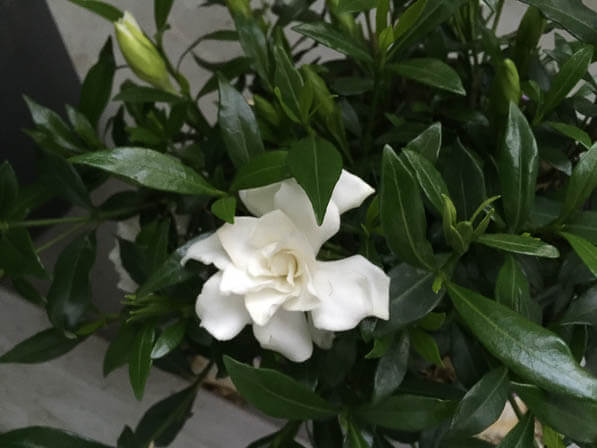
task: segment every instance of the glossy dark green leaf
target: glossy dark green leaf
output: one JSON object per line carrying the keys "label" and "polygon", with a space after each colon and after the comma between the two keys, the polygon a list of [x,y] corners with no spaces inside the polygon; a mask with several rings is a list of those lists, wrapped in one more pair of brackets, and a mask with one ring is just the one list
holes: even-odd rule
{"label": "glossy dark green leaf", "polygon": [[211,211],[215,216],[224,221],[228,223],[233,224],[236,210],[236,198],[232,196],[228,196],[216,200],[211,206]]}
{"label": "glossy dark green leaf", "polygon": [[442,127],[440,122],[433,124],[412,141],[410,141],[404,149],[412,150],[426,157],[430,162],[434,163],[437,161],[441,147],[442,141]]}
{"label": "glossy dark green leaf", "polygon": [[597,245],[597,212],[591,211],[584,211],[573,216],[573,218],[566,223],[565,229],[571,233],[583,237],[595,245]]}
{"label": "glossy dark green leaf", "polygon": [[340,31],[330,24],[323,22],[313,22],[309,23],[302,23],[294,27],[293,30],[300,34],[311,38],[317,42],[327,47],[349,56],[359,61],[369,63],[373,63],[373,58],[366,48],[358,42],[354,41],[352,37]]}
{"label": "glossy dark green leaf", "polygon": [[410,329],[409,332],[410,339],[413,350],[419,354],[426,362],[441,367],[443,366],[443,362],[441,356],[438,345],[433,337],[427,333],[415,327]]}
{"label": "glossy dark green leaf", "polygon": [[597,247],[585,239],[573,234],[565,232],[561,232],[561,234],[568,242],[576,253],[582,260],[592,273],[597,277]]}
{"label": "glossy dark green leaf", "polygon": [[376,336],[380,337],[396,331],[415,321],[419,320],[433,310],[445,295],[443,290],[437,293],[433,292],[434,273],[416,268],[406,263],[402,263],[389,272],[391,280],[390,287],[390,319],[386,321],[378,321],[375,331]]}
{"label": "glossy dark green leaf", "polygon": [[318,224],[322,223],[334,188],[340,176],[342,169],[342,157],[333,144],[322,138],[310,136],[292,144],[288,156],[287,162],[291,173],[307,194],[311,202]]}
{"label": "glossy dark green leaf", "polygon": [[134,344],[138,329],[132,325],[122,325],[114,338],[110,342],[104,356],[103,365],[103,375],[106,376],[116,369],[127,364]]}
{"label": "glossy dark green leaf", "polygon": [[451,355],[451,359],[458,381],[466,387],[469,388],[479,381],[487,369],[485,360],[486,355],[477,340],[462,331],[458,325],[453,324],[450,331],[451,340],[450,349]]}
{"label": "glossy dark green leaf", "polygon": [[73,329],[81,320],[91,305],[91,292],[90,271],[95,261],[96,251],[95,234],[86,234],[72,241],[61,253],[54,268],[53,280],[47,295],[47,312],[50,320],[54,326],[60,329]]}
{"label": "glossy dark green leaf", "polygon": [[15,228],[4,232],[0,232],[0,268],[11,277],[20,277],[30,275],[42,278],[47,276],[46,272],[37,253],[36,252],[28,232],[25,228]]}
{"label": "glossy dark green leaf", "polygon": [[307,122],[308,113],[311,104],[303,104],[302,94],[306,87],[300,74],[290,59],[286,51],[282,45],[276,45],[274,48],[274,57],[276,65],[274,76],[274,82],[276,89],[276,94],[283,108],[291,119],[298,123],[302,123]]}
{"label": "glossy dark green leaf", "polygon": [[129,379],[135,395],[139,401],[143,398],[145,386],[152,364],[151,354],[153,348],[155,333],[153,326],[147,324],[138,331],[132,346],[129,358]]}
{"label": "glossy dark green leaf", "polygon": [[374,85],[373,79],[356,77],[339,77],[330,81],[331,83],[331,88],[336,92],[343,96],[360,95],[373,89]]}
{"label": "glossy dark green leaf", "polygon": [[184,338],[187,326],[187,321],[182,320],[164,329],[154,344],[151,354],[151,359],[158,359],[166,355],[176,348]]}
{"label": "glossy dark green leaf", "polygon": [[256,19],[252,17],[246,17],[241,14],[233,14],[236,29],[238,33],[238,39],[245,55],[253,61],[257,72],[266,85],[271,87],[271,65],[267,40],[264,33]]}
{"label": "glossy dark green leaf", "polygon": [[529,211],[533,206],[539,163],[539,156],[537,146],[533,132],[525,117],[516,104],[511,101],[509,109],[504,136],[499,155],[499,169],[502,199],[506,218],[512,229],[517,230],[525,224]]}
{"label": "glossy dark green leaf", "polygon": [[337,414],[338,410],[304,385],[285,375],[275,370],[255,368],[237,361],[225,355],[224,361],[227,371],[240,393],[249,403],[268,415],[278,418],[283,418],[291,420],[316,419],[331,417]]}
{"label": "glossy dark green leaf", "polygon": [[534,418],[533,416],[529,411],[522,420],[520,420],[516,426],[512,429],[510,431],[503,440],[499,443],[498,448],[534,448]]}
{"label": "glossy dark green leaf", "polygon": [[157,29],[159,30],[163,29],[166,25],[174,0],[154,0],[154,17]]}
{"label": "glossy dark green leaf", "polygon": [[402,61],[396,64],[391,64],[388,68],[403,77],[423,84],[460,95],[467,95],[457,72],[451,67],[440,60],[429,58],[417,58]]}
{"label": "glossy dark green leaf", "polygon": [[497,420],[500,416],[503,410],[508,397],[509,388],[508,385],[508,370],[502,366],[489,372],[467,392],[465,396],[458,405],[451,423],[450,431],[461,436],[473,436],[483,431]]}
{"label": "glossy dark green leaf", "polygon": [[8,161],[4,161],[0,166],[0,218],[6,217],[14,206],[18,197],[19,189],[17,178],[15,173]]}
{"label": "glossy dark green leaf", "polygon": [[6,432],[0,435],[0,445],[4,448],[111,448],[101,443],[90,440],[76,434],[54,428],[39,426],[32,426]]}
{"label": "glossy dark green leaf", "polygon": [[382,356],[377,365],[374,378],[373,401],[377,402],[385,398],[395,392],[400,385],[405,375],[407,370],[410,348],[410,341],[408,333],[405,331],[393,339],[393,343],[389,350]]}
{"label": "glossy dark green leaf", "polygon": [[168,446],[172,443],[188,419],[192,414],[192,407],[197,394],[198,386],[196,383],[152,405],[142,417],[135,430],[135,437],[138,442],[140,447],[148,447],[153,440],[155,446],[159,447]]}
{"label": "glossy dark green leaf", "polygon": [[418,182],[419,186],[433,206],[437,212],[441,214],[443,203],[442,195],[449,196],[448,188],[440,173],[426,157],[411,149],[405,148],[402,152],[400,156],[405,158]]}
{"label": "glossy dark green leaf", "polygon": [[335,12],[339,14],[346,13],[350,13],[363,11],[375,8],[376,6],[376,0],[340,0]]}
{"label": "glossy dark green leaf", "polygon": [[522,0],[523,2],[536,7],[548,18],[561,25],[571,33],[580,39],[588,43],[597,44],[597,13],[592,9],[586,6],[582,1],[570,0]]}
{"label": "glossy dark green leaf", "polygon": [[398,24],[394,28],[393,32],[394,36],[394,40],[398,40],[406,33],[412,29],[423,12],[427,4],[427,0],[417,0],[409,5],[409,7],[403,12],[399,18]]}
{"label": "glossy dark green leaf", "polygon": [[392,396],[376,404],[367,405],[356,409],[354,412],[357,417],[366,422],[383,427],[400,431],[417,431],[436,426],[449,418],[452,414],[455,408],[455,402],[427,397],[403,394]]}
{"label": "glossy dark green leaf", "polygon": [[113,99],[115,101],[121,101],[129,103],[169,103],[173,104],[185,101],[185,99],[181,96],[158,89],[144,86],[128,86],[127,88],[120,91]]}
{"label": "glossy dark green leaf", "polygon": [[371,448],[371,444],[367,442],[361,433],[359,429],[352,420],[349,420],[347,424],[347,429],[346,440],[343,446],[345,448]]}
{"label": "glossy dark green leaf", "polygon": [[508,252],[547,258],[559,258],[559,252],[557,248],[531,236],[508,234],[485,234],[478,237],[476,242],[486,246]]}
{"label": "glossy dark green leaf", "polygon": [[477,155],[467,148],[458,139],[454,146],[449,160],[446,165],[442,174],[450,192],[450,197],[457,209],[458,217],[462,220],[466,220],[470,218],[480,204],[487,198],[484,173],[480,160]]}
{"label": "glossy dark green leaf", "polygon": [[593,54],[593,47],[589,46],[585,46],[572,55],[560,68],[543,100],[537,112],[535,123],[539,122],[559,105],[566,97],[569,93],[585,75],[591,63]]}
{"label": "glossy dark green leaf", "polygon": [[69,121],[74,130],[89,148],[96,150],[97,149],[102,149],[104,145],[97,135],[96,130],[87,117],[83,113],[68,104],[66,108]]}
{"label": "glossy dark green leaf", "polygon": [[571,139],[580,143],[588,150],[591,146],[591,137],[583,130],[575,126],[566,123],[549,121],[544,123],[554,129],[563,135]]}
{"label": "glossy dark green leaf", "polygon": [[231,159],[235,166],[239,167],[245,164],[253,157],[264,152],[263,144],[255,116],[253,112],[242,95],[224,79],[220,77],[219,82],[219,105],[218,118],[221,134]]}
{"label": "glossy dark green leaf", "polygon": [[527,384],[514,383],[514,389],[523,401],[542,423],[547,424],[576,441],[590,443],[597,443],[597,427],[595,423],[597,419],[597,404],[563,395],[551,394],[544,391],[535,386]]}
{"label": "glossy dark green leaf", "polygon": [[18,344],[6,353],[0,356],[0,363],[19,363],[28,364],[39,363],[54,359],[70,351],[80,343],[83,339],[67,338],[62,331],[51,328],[40,332],[25,340]]}
{"label": "glossy dark green leaf", "polygon": [[574,169],[567,188],[564,203],[559,220],[561,222],[566,220],[571,216],[573,212],[583,204],[597,187],[597,143],[587,151],[582,154]]}
{"label": "glossy dark green leaf", "polygon": [[11,283],[14,289],[21,297],[37,306],[45,307],[47,301],[45,297],[41,295],[37,288],[35,287],[28,281],[23,278],[12,278]]}
{"label": "glossy dark green leaf", "polygon": [[597,380],[576,363],[569,348],[563,340],[549,330],[531,322],[512,310],[477,293],[453,284],[448,284],[448,291],[457,312],[485,348],[508,367],[516,374],[548,390],[597,401]]}
{"label": "glossy dark green leaf", "polygon": [[572,302],[564,314],[560,319],[558,323],[561,325],[590,325],[597,326],[597,285],[585,291],[578,299],[577,299]]}
{"label": "glossy dark green leaf", "polygon": [[67,0],[86,9],[102,17],[111,22],[115,22],[123,16],[123,12],[117,8],[108,3],[100,1],[94,0]]}
{"label": "glossy dark green leaf", "polygon": [[92,209],[93,207],[87,188],[84,183],[79,174],[71,164],[60,156],[49,153],[45,153],[41,163],[43,168],[42,177],[59,195],[73,204],[88,209]]}
{"label": "glossy dark green leaf", "polygon": [[432,271],[435,265],[432,248],[426,237],[426,231],[427,227],[425,213],[418,186],[405,161],[396,155],[390,146],[386,146],[383,151],[382,166],[381,211],[381,220],[387,242],[391,249],[403,260],[413,265]]}
{"label": "glossy dark green leaf", "polygon": [[529,283],[522,269],[519,264],[513,256],[507,255],[504,263],[499,272],[495,288],[495,298],[497,302],[502,304],[519,313],[528,319],[537,323],[541,323],[541,310],[539,306],[531,297]]}
{"label": "glossy dark green leaf", "polygon": [[246,164],[239,168],[232,183],[231,189],[235,191],[237,190],[255,188],[275,183],[288,178],[291,176],[287,163],[288,151],[269,151],[254,157]]}
{"label": "glossy dark green leaf", "polygon": [[118,176],[127,180],[152,189],[192,195],[220,196],[224,194],[211,186],[199,173],[184,165],[177,158],[148,149],[128,147],[90,153],[72,158],[71,162],[94,167]]}
{"label": "glossy dark green leaf", "polygon": [[116,67],[113,51],[112,41],[109,37],[100,53],[98,61],[89,71],[85,77],[82,84],[79,106],[79,110],[88,118],[92,125],[97,126],[99,119],[110,99],[113,85],[113,81]]}
{"label": "glossy dark green leaf", "polygon": [[303,446],[294,440],[302,422],[298,421],[289,421],[282,429],[255,441],[248,445],[247,448],[304,448]]}

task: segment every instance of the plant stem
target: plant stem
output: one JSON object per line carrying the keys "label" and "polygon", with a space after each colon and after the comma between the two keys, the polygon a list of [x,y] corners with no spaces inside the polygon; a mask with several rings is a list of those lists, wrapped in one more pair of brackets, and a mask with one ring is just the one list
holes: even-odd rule
{"label": "plant stem", "polygon": [[511,393],[508,398],[509,401],[519,421],[523,419],[524,415],[516,402],[515,396]]}
{"label": "plant stem", "polygon": [[505,1],[503,0],[499,0],[496,9],[494,20],[492,24],[492,31],[495,35],[501,17]]}
{"label": "plant stem", "polygon": [[68,229],[47,242],[36,249],[36,252],[39,254],[70,235],[76,231],[84,227],[89,223],[86,222],[81,222]]}
{"label": "plant stem", "polygon": [[88,216],[67,216],[69,217],[31,220],[12,222],[7,223],[9,228],[20,228],[39,227],[56,225],[60,224],[77,223],[85,223],[91,221],[92,218]]}

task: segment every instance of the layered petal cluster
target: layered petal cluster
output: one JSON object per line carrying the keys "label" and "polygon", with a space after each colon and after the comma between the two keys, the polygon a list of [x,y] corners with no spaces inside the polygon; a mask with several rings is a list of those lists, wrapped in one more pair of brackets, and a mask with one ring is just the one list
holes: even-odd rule
{"label": "layered petal cluster", "polygon": [[276,351],[293,361],[302,362],[311,356],[314,342],[322,347],[329,346],[334,331],[344,331],[354,328],[364,317],[373,316],[387,320],[389,316],[389,277],[378,267],[359,255],[336,261],[325,262],[316,260],[320,247],[340,229],[340,214],[360,205],[374,190],[359,178],[344,170],[335,188],[322,225],[318,226],[311,204],[304,190],[292,179],[259,188],[239,192],[240,198],[254,217],[236,217],[234,224],[225,224],[210,236],[192,245],[183,260],[194,259],[206,264],[213,264],[220,270],[205,282],[196,304],[196,311],[204,328],[218,340],[228,340],[234,337],[248,324],[252,325],[254,335],[262,347]]}

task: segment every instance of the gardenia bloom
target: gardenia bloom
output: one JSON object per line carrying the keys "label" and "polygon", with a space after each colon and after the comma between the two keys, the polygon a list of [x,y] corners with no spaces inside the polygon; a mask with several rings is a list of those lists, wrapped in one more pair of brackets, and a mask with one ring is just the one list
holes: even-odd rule
{"label": "gardenia bloom", "polygon": [[367,316],[389,319],[389,277],[378,267],[359,255],[336,261],[317,261],[316,256],[323,244],[340,230],[340,214],[359,205],[375,191],[359,178],[343,170],[336,185],[322,225],[318,227],[311,204],[305,192],[293,178],[261,188],[239,191],[240,198],[255,217],[236,217],[234,224],[225,224],[210,236],[192,245],[183,260],[193,259],[215,266],[220,270],[206,281],[196,303],[196,311],[201,320],[201,325],[218,340],[228,340],[234,337],[248,324],[252,324],[253,332],[262,347],[279,352],[292,361],[303,362],[312,355],[313,341],[319,345],[329,345],[331,332],[350,330]]}

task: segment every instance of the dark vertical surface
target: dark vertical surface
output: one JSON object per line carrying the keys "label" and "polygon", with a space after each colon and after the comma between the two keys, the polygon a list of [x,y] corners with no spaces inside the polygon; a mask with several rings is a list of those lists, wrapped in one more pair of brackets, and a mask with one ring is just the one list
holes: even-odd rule
{"label": "dark vertical surface", "polygon": [[36,101],[64,115],[64,104],[78,104],[80,84],[63,42],[49,10],[44,0],[0,0],[0,161],[9,160],[22,183],[29,183],[36,177],[34,144],[29,137],[22,133],[22,129],[30,127],[31,123],[22,95],[27,94]]}

